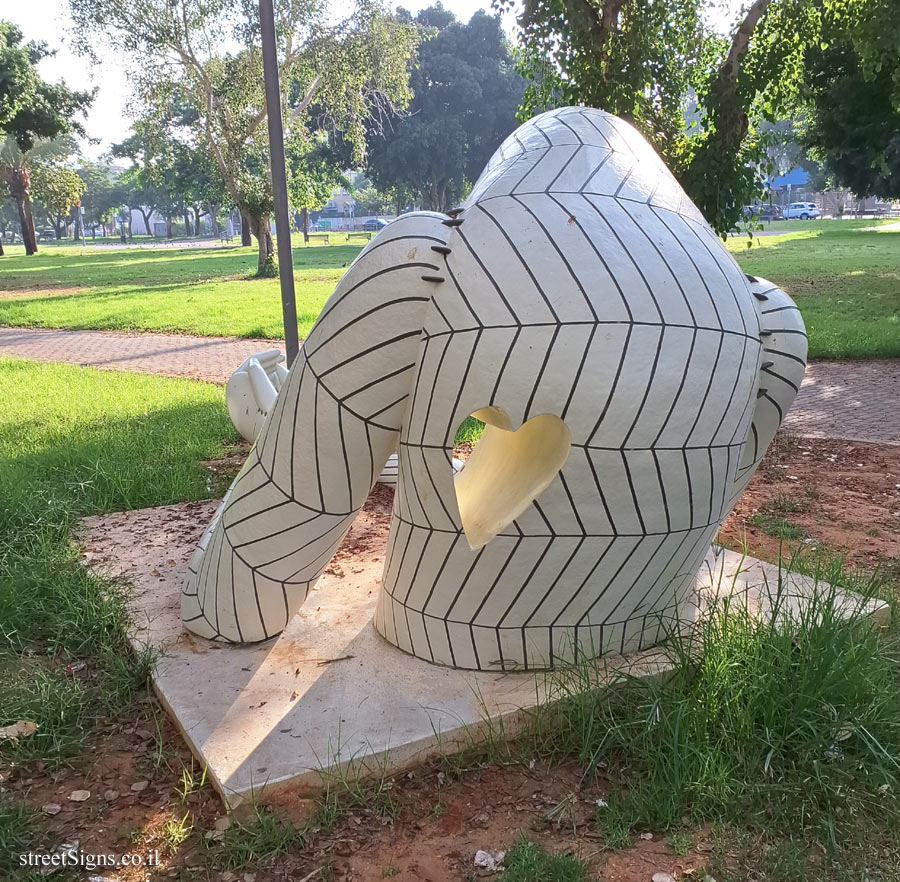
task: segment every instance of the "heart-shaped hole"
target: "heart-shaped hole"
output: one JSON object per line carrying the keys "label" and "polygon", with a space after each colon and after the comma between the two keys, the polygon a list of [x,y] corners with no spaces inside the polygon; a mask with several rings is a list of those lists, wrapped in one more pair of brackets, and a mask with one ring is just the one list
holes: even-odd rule
{"label": "heart-shaped hole", "polygon": [[458,506],[464,531],[469,545],[474,550],[481,548],[520,515],[551,482],[566,461],[570,448],[570,431],[562,420],[552,414],[542,414],[531,418],[514,431],[506,413],[500,407],[487,407],[471,414],[486,424],[482,435],[475,445],[463,469],[456,474],[454,480]]}

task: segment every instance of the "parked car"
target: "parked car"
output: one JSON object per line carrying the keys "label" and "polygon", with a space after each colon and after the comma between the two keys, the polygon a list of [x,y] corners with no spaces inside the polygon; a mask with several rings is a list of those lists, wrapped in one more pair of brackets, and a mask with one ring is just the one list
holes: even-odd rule
{"label": "parked car", "polygon": [[783,216],[783,211],[780,206],[772,204],[768,204],[759,206],[757,214],[760,220],[780,220]]}
{"label": "parked car", "polygon": [[803,220],[814,219],[820,217],[820,211],[815,203],[807,202],[796,202],[791,204],[784,210],[784,219],[798,218]]}
{"label": "parked car", "polygon": [[743,211],[744,217],[748,219],[755,216],[759,220],[778,220],[782,218],[782,210],[780,206],[772,204],[760,204],[758,205],[752,205],[744,206]]}
{"label": "parked car", "polygon": [[387,221],[380,218],[370,218],[364,222],[362,229],[365,231],[378,231],[387,226]]}

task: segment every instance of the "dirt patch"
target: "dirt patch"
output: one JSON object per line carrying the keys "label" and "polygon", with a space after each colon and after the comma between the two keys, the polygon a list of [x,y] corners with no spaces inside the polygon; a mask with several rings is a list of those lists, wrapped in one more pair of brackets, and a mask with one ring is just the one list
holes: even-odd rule
{"label": "dirt patch", "polygon": [[795,437],[781,433],[771,448],[759,469],[720,532],[720,539],[737,547],[746,539],[750,555],[777,562],[782,535],[785,549],[823,545],[846,554],[849,563],[871,570],[878,566],[900,567],[900,446]]}
{"label": "dirt patch", "polygon": [[[607,852],[596,824],[597,800],[609,795],[609,783],[600,778],[583,785],[578,767],[514,764],[475,767],[453,778],[436,763],[404,776],[391,787],[388,806],[384,795],[359,806],[345,801],[334,823],[311,828],[305,846],[292,848],[288,853],[234,867],[234,850],[221,846],[216,824],[228,824],[217,795],[208,787],[190,788],[201,776],[177,731],[149,695],[134,720],[115,724],[95,736],[77,767],[49,774],[38,766],[20,770],[7,787],[34,810],[59,804],[60,812],[46,817],[46,831],[38,849],[52,851],[62,843],[74,843],[85,854],[158,854],[159,866],[93,871],[109,882],[143,882],[182,876],[190,868],[202,875],[189,877],[224,882],[240,882],[249,872],[257,882],[303,879],[320,868],[326,871],[318,878],[354,882],[392,878],[400,882],[464,882],[485,876],[473,867],[476,850],[506,850],[523,834],[552,850],[572,853],[589,862],[595,874],[610,882],[646,882],[655,872],[668,872],[681,880],[706,866],[710,849],[707,830],[688,831],[694,842],[687,854],[678,857],[665,837],[634,834],[630,846],[617,852]],[[314,807],[306,800],[285,801],[278,813],[295,821]],[[71,801],[68,796],[79,789],[91,792],[84,802]],[[245,816],[231,822],[253,825]]]}
{"label": "dirt patch", "polygon": [[75,287],[46,287],[35,289],[14,289],[0,290],[0,300],[10,300],[32,298],[39,298],[62,297],[80,293],[90,289],[86,286],[77,286]]}

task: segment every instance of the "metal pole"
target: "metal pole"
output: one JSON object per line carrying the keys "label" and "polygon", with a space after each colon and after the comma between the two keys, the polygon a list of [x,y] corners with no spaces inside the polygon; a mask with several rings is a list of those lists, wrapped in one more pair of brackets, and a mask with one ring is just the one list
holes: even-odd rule
{"label": "metal pole", "polygon": [[291,366],[299,351],[298,325],[292,266],[291,233],[288,210],[282,116],[273,4],[272,0],[259,0],[259,6],[270,156],[270,164],[275,210],[277,251],[281,289],[287,365]]}

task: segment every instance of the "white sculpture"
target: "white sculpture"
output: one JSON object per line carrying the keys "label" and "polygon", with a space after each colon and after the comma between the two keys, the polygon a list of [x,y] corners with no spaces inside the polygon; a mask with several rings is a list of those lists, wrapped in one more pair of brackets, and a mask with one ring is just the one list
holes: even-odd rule
{"label": "white sculpture", "polygon": [[228,380],[226,387],[226,405],[233,424],[238,431],[247,441],[254,442],[258,436],[266,417],[274,404],[280,389],[288,374],[283,364],[284,356],[278,348],[272,348],[246,358]]}
{"label": "white sculpture", "polygon": [[[340,543],[389,454],[399,449],[399,478],[375,627],[389,642],[423,659],[457,667],[506,670],[546,667],[587,654],[631,650],[654,644],[692,591],[697,570],[720,524],[751,475],[797,392],[805,364],[806,340],[800,315],[785,293],[765,281],[746,278],[653,150],[631,126],[598,110],[569,107],[538,116],[513,133],[497,151],[464,205],[449,216],[430,213],[405,214],[376,236],[348,269],[306,340],[249,456],[192,559],[181,606],[186,627],[206,637],[240,642],[267,639],[282,630]],[[451,464],[455,429],[471,413],[488,424],[463,471],[455,476]]]}
{"label": "white sculpture", "polygon": [[[246,441],[255,442],[269,412],[274,405],[279,391],[288,373],[282,362],[286,359],[279,349],[272,348],[246,358],[230,377],[226,385],[226,406],[233,424]],[[398,459],[396,454],[391,454],[376,481],[389,486],[397,486]],[[458,470],[463,464],[454,459],[454,467]]]}

